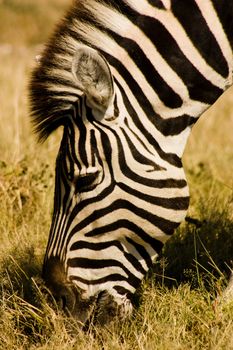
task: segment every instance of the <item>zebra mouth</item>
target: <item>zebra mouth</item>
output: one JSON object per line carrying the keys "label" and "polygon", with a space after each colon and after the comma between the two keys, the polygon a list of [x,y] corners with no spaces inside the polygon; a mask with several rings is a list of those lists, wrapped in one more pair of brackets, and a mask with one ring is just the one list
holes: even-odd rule
{"label": "zebra mouth", "polygon": [[57,302],[59,309],[65,313],[65,315],[72,318],[80,324],[81,328],[85,328],[90,321],[93,317],[93,315],[95,308],[97,297],[92,297],[88,299],[82,299],[80,291],[75,285],[68,284],[60,288],[59,294],[55,298]]}
{"label": "zebra mouth", "polygon": [[102,291],[96,296],[92,297],[87,300],[81,298],[74,285],[74,287],[71,295],[70,293],[62,293],[60,297],[60,305],[59,305],[66,315],[72,317],[76,321],[81,324],[81,327],[85,330],[89,329],[90,325],[100,326],[104,326],[110,324],[115,318],[119,316],[119,307],[111,294],[106,291]]}
{"label": "zebra mouth", "polygon": [[72,318],[80,324],[82,328],[85,328],[92,324],[103,326],[111,322],[115,317],[120,315],[120,307],[114,299],[114,298],[107,290],[101,291],[95,295],[88,298],[89,299],[83,297],[83,291],[74,283],[67,281],[67,279],[63,265],[57,257],[51,257],[44,263],[43,278],[48,289],[54,298],[57,304],[59,309],[63,311],[68,316]]}
{"label": "zebra mouth", "polygon": [[110,294],[105,290],[106,291],[101,291],[98,295],[96,302],[94,311],[92,315],[92,319],[91,321],[96,325],[104,326],[110,323],[118,316],[119,312],[119,307],[111,294]]}
{"label": "zebra mouth", "polygon": [[85,331],[89,330],[91,326],[98,326],[102,327],[106,326],[110,324],[115,320],[124,319],[126,315],[124,315],[124,308],[122,305],[118,305],[113,296],[106,290],[99,292],[99,294],[90,298],[86,300],[81,298],[80,293],[76,286],[73,285],[68,287],[61,289],[61,293],[59,297],[58,305],[61,310],[69,317],[73,319],[79,324],[81,328]]}
{"label": "zebra mouth", "polygon": [[54,287],[52,293],[54,296],[59,309],[67,316],[75,320],[80,326],[84,330],[88,330],[91,325],[100,326],[104,326],[109,324],[115,319],[119,317],[121,313],[120,310],[121,308],[114,299],[114,297],[105,290],[100,292],[95,296],[90,297],[89,299],[85,299],[81,297],[80,289],[73,284],[68,283],[66,284],[57,286],[55,293]]}

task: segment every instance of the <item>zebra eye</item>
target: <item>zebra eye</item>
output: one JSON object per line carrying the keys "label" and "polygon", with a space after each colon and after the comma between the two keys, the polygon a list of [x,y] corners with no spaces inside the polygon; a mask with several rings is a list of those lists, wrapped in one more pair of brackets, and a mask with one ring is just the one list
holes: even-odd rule
{"label": "zebra eye", "polygon": [[98,171],[97,171],[93,173],[82,174],[84,175],[79,175],[75,183],[75,192],[85,192],[94,189],[99,182],[99,176],[100,172]]}

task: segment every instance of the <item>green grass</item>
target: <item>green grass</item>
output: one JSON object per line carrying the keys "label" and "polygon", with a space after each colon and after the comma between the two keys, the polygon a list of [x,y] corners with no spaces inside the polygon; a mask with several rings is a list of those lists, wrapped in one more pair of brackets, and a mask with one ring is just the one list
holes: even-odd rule
{"label": "green grass", "polygon": [[233,312],[232,305],[223,306],[216,299],[216,294],[220,295],[226,283],[226,275],[232,265],[233,231],[233,143],[232,136],[233,114],[233,93],[230,89],[201,119],[194,128],[185,153],[184,162],[190,187],[191,197],[189,216],[198,220],[197,224],[183,223],[166,246],[160,259],[143,283],[135,298],[136,307],[132,319],[122,324],[113,324],[109,329],[101,330],[92,328],[86,335],[73,322],[57,312],[54,303],[45,296],[43,283],[39,277],[47,241],[52,209],[54,178],[54,164],[60,137],[59,131],[53,135],[42,145],[37,144],[30,125],[28,113],[27,83],[39,45],[43,43],[68,1],[15,1],[3,1],[0,5],[0,17],[2,25],[0,36],[0,247],[0,349],[91,349],[141,349],[151,350],[182,349],[199,349],[224,350],[233,348]]}

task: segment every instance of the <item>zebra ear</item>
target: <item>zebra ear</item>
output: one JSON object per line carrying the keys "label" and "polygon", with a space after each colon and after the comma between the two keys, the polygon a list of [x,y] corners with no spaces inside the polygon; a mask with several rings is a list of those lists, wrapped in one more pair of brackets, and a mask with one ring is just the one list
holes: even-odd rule
{"label": "zebra ear", "polygon": [[87,104],[93,109],[99,111],[97,112],[105,113],[113,97],[114,91],[113,84],[113,80],[111,72],[107,62],[105,58],[95,50],[86,46],[80,46],[74,57],[72,67],[72,71],[79,89],[84,92],[87,98]]}

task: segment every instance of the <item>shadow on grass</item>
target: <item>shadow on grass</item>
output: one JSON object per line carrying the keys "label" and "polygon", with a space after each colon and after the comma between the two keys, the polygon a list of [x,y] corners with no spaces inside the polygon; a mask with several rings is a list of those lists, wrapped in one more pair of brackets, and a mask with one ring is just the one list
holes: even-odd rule
{"label": "shadow on grass", "polygon": [[213,211],[211,217],[200,220],[190,220],[191,222],[183,223],[174,235],[166,244],[157,262],[154,266],[152,272],[158,283],[169,287],[178,285],[181,283],[189,283],[193,288],[200,287],[200,284],[206,288],[212,288],[213,283],[221,279],[227,281],[230,274],[230,270],[232,266],[233,256],[233,222],[223,213]]}
{"label": "shadow on grass", "polygon": [[0,308],[2,316],[0,323],[0,328],[3,330],[7,328],[16,330],[14,337],[16,338],[15,342],[21,341],[25,341],[25,348],[27,348],[26,343],[31,345],[36,343],[52,332],[53,329],[51,319],[53,311],[51,305],[55,310],[55,304],[45,287],[41,278],[41,271],[42,261],[35,255],[33,246],[26,249],[20,248],[16,248],[2,261],[0,273],[1,284],[0,297]]}
{"label": "shadow on grass", "polygon": [[233,195],[232,188],[219,181],[216,180],[210,166],[206,163],[201,162],[194,167],[187,170],[187,175],[191,190],[191,201],[190,206],[191,218],[182,223],[169,241],[165,244],[164,248],[152,270],[153,277],[158,283],[169,287],[178,285],[181,283],[188,283],[194,288],[202,286],[208,289],[213,287],[213,284],[221,278],[226,285],[233,263],[233,224],[232,215]]}
{"label": "shadow on grass", "polygon": [[17,247],[12,250],[3,260],[1,264],[1,269],[0,273],[2,282],[2,292],[5,291],[16,293],[27,301],[33,303],[32,283],[33,285],[32,279],[34,278],[38,279],[41,274],[41,260],[36,256],[34,251],[34,247],[27,247],[26,249]]}

